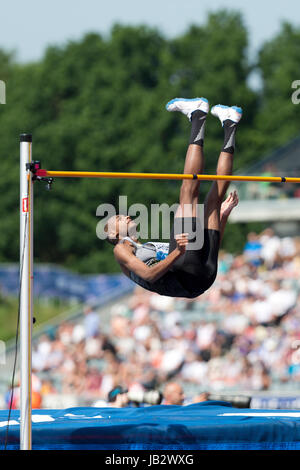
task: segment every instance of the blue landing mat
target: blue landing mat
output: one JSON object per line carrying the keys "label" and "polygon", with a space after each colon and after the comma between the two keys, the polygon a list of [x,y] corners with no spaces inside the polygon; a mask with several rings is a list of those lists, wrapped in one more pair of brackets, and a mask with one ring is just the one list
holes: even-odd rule
{"label": "blue landing mat", "polygon": [[[136,408],[73,408],[62,410],[33,410],[33,423],[32,427],[33,449],[40,450],[104,449],[109,450],[263,450],[300,450],[300,410],[262,410],[233,408],[228,403],[210,401],[186,406],[168,406],[164,405]],[[19,410],[13,410],[10,419],[7,449],[15,450],[19,449]],[[6,431],[7,410],[0,410],[0,449],[3,449]]]}

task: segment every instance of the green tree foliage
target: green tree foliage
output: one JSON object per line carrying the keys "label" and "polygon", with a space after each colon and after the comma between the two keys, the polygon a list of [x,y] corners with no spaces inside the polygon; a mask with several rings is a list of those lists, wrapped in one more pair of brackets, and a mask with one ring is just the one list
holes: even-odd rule
{"label": "green tree foliage", "polygon": [[[263,47],[260,54],[258,66],[263,78],[263,93],[254,92],[249,86],[248,79],[253,68],[248,59],[248,34],[241,15],[235,12],[221,11],[208,16],[206,24],[199,26],[195,23],[183,35],[171,40],[164,37],[159,31],[144,26],[134,27],[115,25],[107,39],[97,34],[88,34],[79,41],[69,43],[62,47],[48,47],[42,60],[36,63],[21,65],[15,63],[12,55],[0,51],[0,79],[7,79],[7,104],[0,107],[1,136],[0,147],[2,167],[0,183],[1,209],[0,261],[18,261],[19,243],[19,133],[33,132],[33,157],[42,161],[42,166],[48,169],[108,171],[182,172],[190,129],[190,125],[184,116],[166,112],[164,108],[167,101],[177,96],[206,96],[212,104],[223,103],[243,105],[245,112],[239,130],[235,170],[239,169],[256,159],[259,152],[267,150],[297,133],[296,106],[292,107],[289,97],[291,81],[297,79],[296,70],[299,51],[299,32],[285,25],[278,37]],[[35,260],[60,264],[84,272],[111,272],[119,270],[113,259],[111,247],[96,237],[96,210],[99,204],[108,203],[118,206],[118,195],[128,195],[128,206],[137,202],[148,205],[152,203],[173,203],[178,201],[180,182],[113,180],[61,180],[57,177],[51,192],[47,192],[42,183],[35,183]],[[207,172],[214,172],[223,139],[222,127],[214,117],[207,118],[205,149]],[[238,229],[231,227],[231,237],[240,246],[242,242]],[[286,108],[282,119],[276,111],[279,104]],[[209,188],[209,183],[202,183],[202,198]]]}
{"label": "green tree foliage", "polygon": [[271,40],[264,44],[260,51],[257,65],[262,77],[263,86],[260,95],[260,105],[259,112],[255,121],[255,138],[254,143],[258,151],[266,152],[274,149],[284,144],[299,134],[300,122],[299,106],[292,102],[292,95],[295,90],[291,87],[293,82],[300,79],[299,69],[300,57],[300,29],[293,26],[287,23],[283,23],[279,34]]}

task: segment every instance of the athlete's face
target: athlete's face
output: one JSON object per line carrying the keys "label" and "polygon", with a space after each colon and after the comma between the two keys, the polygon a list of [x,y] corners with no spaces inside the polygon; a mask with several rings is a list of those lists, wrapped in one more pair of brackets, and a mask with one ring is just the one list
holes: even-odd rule
{"label": "athlete's face", "polygon": [[134,221],[132,220],[130,216],[121,215],[117,215],[112,217],[108,220],[109,234],[114,238],[123,238],[126,236],[134,236],[136,232],[136,225]]}

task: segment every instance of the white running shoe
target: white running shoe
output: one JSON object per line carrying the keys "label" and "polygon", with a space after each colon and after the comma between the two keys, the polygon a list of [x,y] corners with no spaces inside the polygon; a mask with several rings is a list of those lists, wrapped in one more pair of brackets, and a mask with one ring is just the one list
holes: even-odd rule
{"label": "white running shoe", "polygon": [[242,116],[242,108],[235,106],[230,107],[219,104],[214,106],[211,109],[211,113],[215,116],[219,118],[223,126],[224,121],[228,119],[236,123],[238,123],[240,120]]}
{"label": "white running shoe", "polygon": [[194,111],[199,109],[208,114],[209,108],[209,101],[205,98],[201,97],[201,98],[188,99],[182,98],[176,98],[168,102],[166,106],[166,109],[171,112],[177,111],[181,112],[187,116],[189,120],[191,120],[191,116]]}

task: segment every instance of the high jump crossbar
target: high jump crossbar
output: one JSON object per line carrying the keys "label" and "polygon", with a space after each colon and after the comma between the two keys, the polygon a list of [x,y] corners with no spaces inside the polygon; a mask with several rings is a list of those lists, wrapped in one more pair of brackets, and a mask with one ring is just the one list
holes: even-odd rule
{"label": "high jump crossbar", "polygon": [[145,179],[176,180],[193,180],[216,181],[220,180],[246,182],[255,182],[294,183],[300,183],[300,178],[292,177],[285,177],[275,176],[271,177],[267,176],[251,176],[229,175],[190,174],[179,174],[157,173],[111,172],[98,172],[76,171],[51,171],[38,168],[34,173],[37,178],[107,178],[111,179],[115,178],[124,179]]}
{"label": "high jump crossbar", "polygon": [[59,171],[50,171],[42,169],[39,162],[32,159],[32,134],[20,134],[20,141],[20,450],[31,450],[32,446],[32,335],[33,313],[33,183],[37,180],[46,180],[49,188],[54,178],[112,178],[176,180],[198,180],[215,181],[219,180],[285,183],[300,183],[300,178],[286,177],[252,176],[224,175],[182,174],[142,173],[110,172]]}

